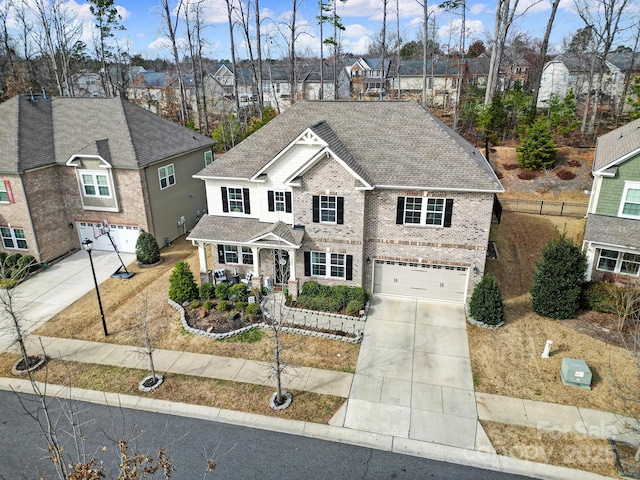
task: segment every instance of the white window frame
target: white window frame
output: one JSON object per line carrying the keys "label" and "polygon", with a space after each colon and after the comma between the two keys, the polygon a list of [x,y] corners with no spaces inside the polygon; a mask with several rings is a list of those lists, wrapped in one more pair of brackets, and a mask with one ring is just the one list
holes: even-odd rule
{"label": "white window frame", "polygon": [[[0,236],[2,239],[3,248],[7,249],[24,250],[28,250],[24,229],[20,228],[16,228],[8,226],[0,226]],[[19,246],[19,242],[24,242],[24,247]],[[12,245],[7,245],[6,240],[12,242]],[[17,232],[21,232],[22,236],[15,235]],[[8,230],[9,235],[5,235],[6,232],[3,230]]]}
{"label": "white window frame", "polygon": [[[158,168],[158,174],[160,189],[163,190],[172,186],[176,184],[175,171],[174,164],[169,164]],[[164,187],[163,185],[163,180],[167,181]],[[169,168],[171,168],[172,172],[173,173],[169,173]]]}
{"label": "white window frame", "polygon": [[[403,218],[403,225],[417,225],[431,227],[444,227],[446,204],[446,198],[440,197],[428,197],[404,196]],[[411,218],[415,218],[415,215],[418,211],[415,204],[420,200],[420,219],[419,223],[414,221],[407,221],[407,214],[411,215]],[[411,206],[412,208],[407,208]]]}
{"label": "white window frame", "polygon": [[[229,213],[245,213],[244,204],[244,195],[243,188],[235,187],[227,187],[227,204]],[[237,210],[231,205],[239,206],[239,210]]]}
{"label": "white window frame", "polygon": [[[112,189],[108,171],[79,170],[80,180],[83,196],[90,198],[113,198]],[[98,182],[98,177],[104,177],[106,180],[106,185],[100,185]],[[106,187],[108,191],[108,195],[100,194],[100,187]],[[91,177],[93,183],[89,184],[85,182],[85,176]],[[91,187],[95,189],[95,193],[91,194],[87,192],[87,187]]]}
{"label": "white window frame", "polygon": [[286,196],[285,191],[275,191],[273,192],[274,196],[274,211],[277,212],[286,212]]}
{"label": "white window frame", "polygon": [[639,219],[640,215],[632,215],[624,212],[625,204],[631,204],[640,206],[640,202],[627,202],[627,196],[630,190],[636,190],[640,191],[640,182],[625,182],[624,190],[623,191],[619,208],[618,216],[622,218]]}
{"label": "white window frame", "polygon": [[[10,204],[10,199],[8,191],[6,187],[6,185],[3,179],[0,179],[0,203],[6,204]],[[6,197],[6,200],[1,197]]]}
{"label": "white window frame", "polygon": [[[624,252],[611,249],[603,249],[599,249],[596,265],[596,270],[617,274],[637,277],[640,276],[640,253]],[[615,261],[613,269],[606,268],[602,268],[601,260]],[[636,265],[635,272],[624,271],[628,265]],[[611,255],[615,252],[616,256]],[[605,251],[607,254],[603,254]]]}
{"label": "white window frame", "polygon": [[347,255],[339,253],[332,253],[312,251],[310,254],[310,272],[312,277],[318,277],[332,279],[346,279],[347,261]]}
{"label": "white window frame", "polygon": [[204,154],[204,160],[205,168],[213,163],[213,152],[211,151],[205,151]]}
{"label": "white window frame", "polygon": [[[241,246],[239,249],[237,245],[223,245],[225,264],[252,265],[254,264],[253,251],[251,247]],[[229,260],[234,257],[232,256],[235,256],[236,261]]]}
{"label": "white window frame", "polygon": [[[337,205],[338,203],[336,195],[319,195],[319,223],[336,224],[337,222]],[[323,213],[332,214],[334,220],[325,220]],[[327,206],[323,207],[323,203],[327,203],[333,200],[333,207]]]}

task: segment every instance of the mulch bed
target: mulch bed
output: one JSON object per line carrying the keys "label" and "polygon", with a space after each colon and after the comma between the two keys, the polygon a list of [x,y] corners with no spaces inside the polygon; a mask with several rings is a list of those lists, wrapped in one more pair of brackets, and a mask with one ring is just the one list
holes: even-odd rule
{"label": "mulch bed", "polygon": [[210,333],[225,333],[258,323],[262,322],[262,317],[259,315],[250,316],[244,315],[240,312],[232,311],[221,312],[213,309],[206,312],[201,308],[197,309],[192,309],[187,307],[185,310],[185,317],[189,326]]}

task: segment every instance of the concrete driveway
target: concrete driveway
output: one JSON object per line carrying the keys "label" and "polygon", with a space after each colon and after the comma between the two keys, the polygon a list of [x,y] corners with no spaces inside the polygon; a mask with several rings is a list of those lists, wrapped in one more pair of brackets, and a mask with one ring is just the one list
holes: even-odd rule
{"label": "concrete driveway", "polygon": [[484,431],[479,427],[471,368],[463,305],[440,303],[408,298],[377,295],[373,297],[358,361],[344,417],[344,427],[464,448],[475,448],[477,441],[484,441]]}
{"label": "concrete driveway", "polygon": [[[27,279],[12,290],[13,296],[14,310],[18,312],[22,327],[25,333],[29,333],[88,292],[95,289],[90,263],[88,255],[84,250],[80,250],[65,258]],[[97,281],[101,283],[112,275],[121,264],[115,252],[93,250],[92,255]],[[14,341],[14,330],[12,326],[12,322],[4,309],[0,308],[0,351],[5,351]],[[127,265],[135,260],[135,253],[121,253],[122,260]],[[96,299],[96,315],[99,319],[98,307]]]}

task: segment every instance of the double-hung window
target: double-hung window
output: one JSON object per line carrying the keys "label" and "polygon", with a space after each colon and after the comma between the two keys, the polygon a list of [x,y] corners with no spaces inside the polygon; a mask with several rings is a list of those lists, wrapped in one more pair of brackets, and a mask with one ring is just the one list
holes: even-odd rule
{"label": "double-hung window", "polygon": [[268,198],[268,212],[279,212],[292,213],[292,201],[291,192],[283,191],[274,191],[270,190],[267,192]]}
{"label": "double-hung window", "polygon": [[337,214],[337,204],[335,196],[325,195],[320,195],[320,223],[336,223]]}
{"label": "double-hung window", "polygon": [[4,180],[0,180],[0,203],[12,203],[12,202],[10,194],[10,188],[8,184],[8,181]]}
{"label": "double-hung window", "polygon": [[220,263],[231,264],[236,264],[253,265],[254,261],[253,256],[253,252],[251,248],[245,246],[239,247],[235,245],[219,245],[218,247],[219,259]]}
{"label": "double-hung window", "polygon": [[240,213],[249,214],[251,213],[250,206],[250,196],[249,189],[245,188],[231,187],[221,187],[222,199],[222,208],[224,213]]}
{"label": "double-hung window", "polygon": [[274,194],[274,207],[276,212],[286,212],[285,192],[281,191],[275,191]]}
{"label": "double-hung window", "polygon": [[453,200],[444,198],[408,196],[404,197],[398,197],[396,224],[419,225],[441,227],[449,227],[451,224],[451,216],[453,204]]}
{"label": "double-hung window", "polygon": [[351,280],[352,278],[352,256],[341,253],[337,253],[313,252],[305,252],[305,275],[310,276]]}
{"label": "double-hung window", "polygon": [[83,187],[84,195],[90,197],[111,197],[111,193],[109,184],[108,175],[106,174],[90,172],[82,172],[81,177]]}
{"label": "double-hung window", "polygon": [[176,183],[175,173],[173,163],[159,168],[158,173],[160,184],[160,188],[163,189],[170,187]]}
{"label": "double-hung window", "polygon": [[18,249],[27,250],[27,242],[26,242],[24,230],[19,228],[5,227],[0,227],[0,234],[4,248],[11,249]]}
{"label": "double-hung window", "polygon": [[640,255],[638,254],[621,252],[615,250],[601,249],[600,252],[597,265],[597,269],[599,270],[633,276],[638,276],[640,272]]}
{"label": "double-hung window", "polygon": [[619,216],[629,218],[640,218],[640,183],[636,182],[626,182],[622,197],[622,201],[619,212]]}

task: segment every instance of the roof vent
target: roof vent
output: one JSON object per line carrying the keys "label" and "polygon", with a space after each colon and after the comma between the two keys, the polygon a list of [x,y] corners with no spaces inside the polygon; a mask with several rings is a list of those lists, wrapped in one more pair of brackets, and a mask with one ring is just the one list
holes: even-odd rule
{"label": "roof vent", "polygon": [[35,99],[32,87],[29,88],[30,96],[30,100],[33,102],[37,102],[36,97]]}
{"label": "roof vent", "polygon": [[46,91],[44,87],[42,87],[42,95],[44,100],[50,100],[49,96],[48,98],[46,92]]}
{"label": "roof vent", "polygon": [[305,230],[305,225],[295,224],[293,227],[294,230],[303,231]]}

